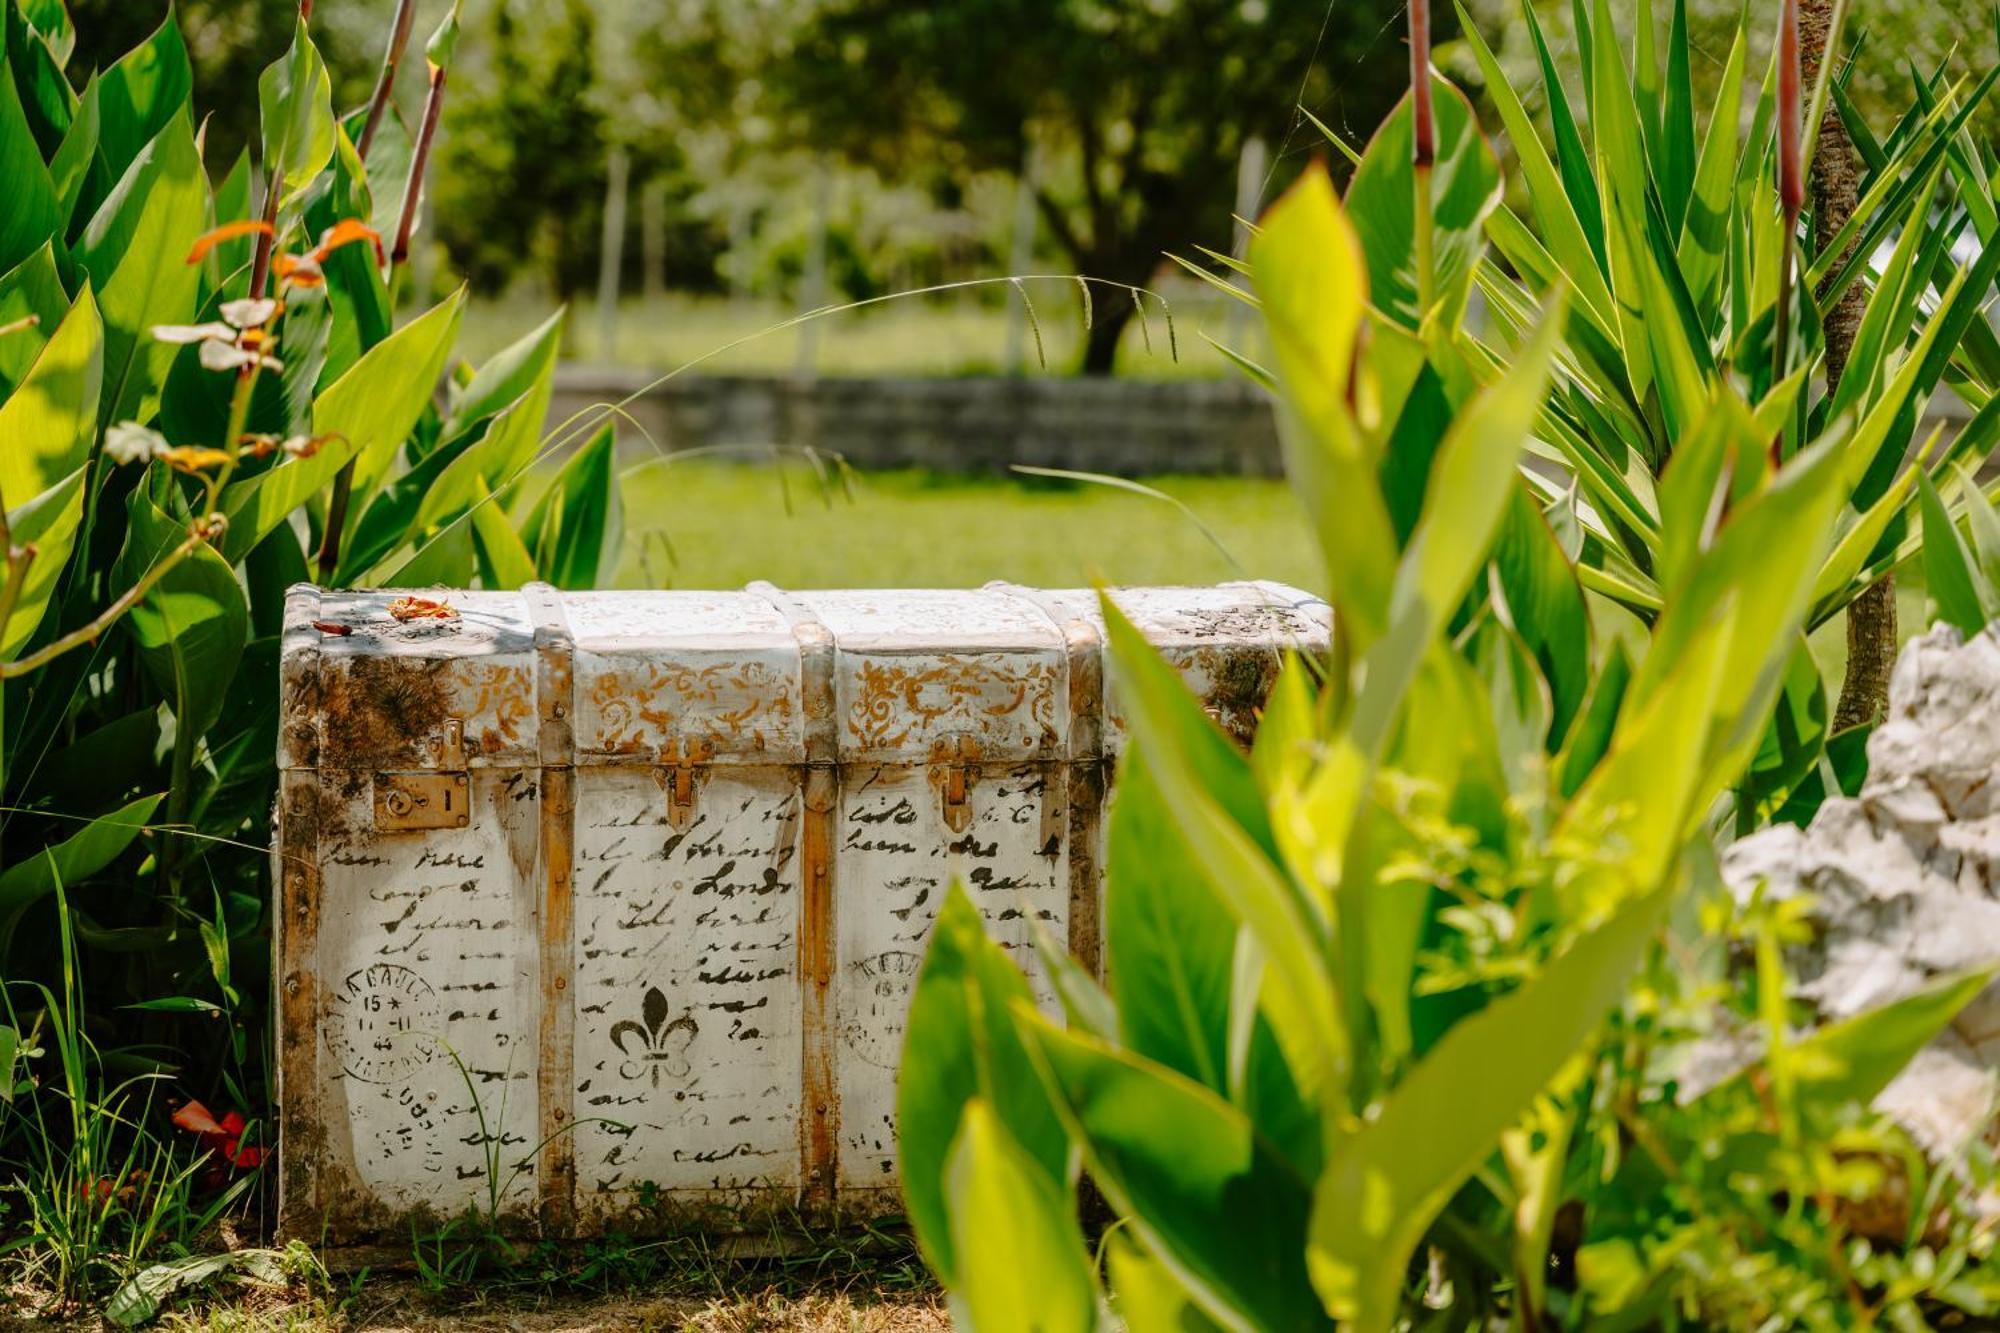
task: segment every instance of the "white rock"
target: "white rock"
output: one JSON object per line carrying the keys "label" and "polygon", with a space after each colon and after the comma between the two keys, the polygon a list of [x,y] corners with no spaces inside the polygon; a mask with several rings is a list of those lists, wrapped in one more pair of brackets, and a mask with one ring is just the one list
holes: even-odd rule
{"label": "white rock", "polygon": [[[2000,638],[1990,629],[1967,642],[1951,627],[1939,627],[1906,645],[1892,677],[1888,715],[1869,740],[1869,772],[1859,797],[1828,799],[1807,830],[1780,825],[1735,843],[1723,856],[1723,876],[1742,901],[1764,884],[1768,897],[1814,896],[1816,939],[1788,958],[1805,999],[1823,1022],[1839,1020],[1909,995],[1943,976],[2000,962],[2000,674]],[[1989,988],[1879,1096],[1875,1106],[1901,1124],[1935,1159],[1953,1156],[1974,1136],[1991,1134],[2000,1105],[2000,984]]]}

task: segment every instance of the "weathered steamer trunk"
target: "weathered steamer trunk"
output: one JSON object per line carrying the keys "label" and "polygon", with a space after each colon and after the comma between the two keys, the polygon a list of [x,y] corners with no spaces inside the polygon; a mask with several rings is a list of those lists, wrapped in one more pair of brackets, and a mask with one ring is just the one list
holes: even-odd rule
{"label": "weathered steamer trunk", "polygon": [[[390,593],[291,592],[283,650],[278,957],[281,1215],[284,1231],[343,1248],[406,1232],[411,1219],[494,1206],[519,1228],[559,1237],[698,1224],[729,1230],[783,1210],[852,1215],[895,1208],[894,1077],[905,1013],[931,921],[951,878],[961,878],[1046,1005],[1054,1003],[1032,950],[1032,923],[1044,922],[1096,966],[1102,808],[1122,728],[1106,679],[1096,595],[994,585],[980,591],[563,593],[535,584],[521,593],[451,593],[456,619],[397,622]],[[1327,607],[1282,585],[1241,583],[1208,589],[1121,589],[1113,598],[1175,663],[1225,727],[1246,738],[1285,650],[1326,648]]]}

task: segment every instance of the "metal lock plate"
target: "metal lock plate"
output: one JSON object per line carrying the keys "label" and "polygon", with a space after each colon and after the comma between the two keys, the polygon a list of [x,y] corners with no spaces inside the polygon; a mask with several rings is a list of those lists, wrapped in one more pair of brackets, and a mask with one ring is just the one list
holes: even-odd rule
{"label": "metal lock plate", "polygon": [[957,736],[934,742],[930,756],[930,781],[939,789],[943,820],[952,832],[963,833],[970,827],[973,817],[969,790],[976,777],[981,753],[980,745],[970,737]]}
{"label": "metal lock plate", "polygon": [[659,764],[655,774],[665,790],[669,825],[677,831],[685,831],[693,822],[697,802],[698,788],[705,775],[705,766],[714,758],[715,748],[713,742],[705,739],[691,739],[684,742],[672,738],[660,747]]}
{"label": "metal lock plate", "polygon": [[463,773],[377,773],[374,780],[373,811],[377,831],[400,831],[466,827],[469,823],[470,801],[468,776]]}

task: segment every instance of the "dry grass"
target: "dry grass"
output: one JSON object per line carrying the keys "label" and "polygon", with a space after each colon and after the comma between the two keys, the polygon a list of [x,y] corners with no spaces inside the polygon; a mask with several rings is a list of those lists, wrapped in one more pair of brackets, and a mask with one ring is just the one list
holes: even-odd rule
{"label": "dry grass", "polygon": [[[330,1292],[244,1290],[224,1298],[219,1294],[199,1309],[169,1314],[156,1327],[167,1333],[625,1333],[942,1333],[950,1327],[940,1296],[934,1290],[802,1291],[772,1289],[720,1298],[626,1294],[609,1296],[549,1295],[488,1300],[433,1296],[408,1280],[374,1279]],[[8,1333],[81,1333],[106,1327],[97,1320],[44,1320],[24,1314],[25,1294],[0,1290],[0,1329]]]}

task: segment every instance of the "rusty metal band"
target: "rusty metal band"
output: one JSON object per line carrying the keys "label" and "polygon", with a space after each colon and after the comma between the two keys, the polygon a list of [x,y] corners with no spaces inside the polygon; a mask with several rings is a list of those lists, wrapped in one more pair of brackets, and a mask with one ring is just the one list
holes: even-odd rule
{"label": "rusty metal band", "polygon": [[1061,775],[1051,777],[1052,789],[1060,780],[1066,821],[1066,845],[1069,887],[1067,943],[1072,956],[1101,977],[1102,886],[1098,855],[1107,775],[1103,745],[1104,705],[1103,636],[1097,620],[1062,606],[1041,590],[995,580],[986,587],[1036,609],[1054,628],[1064,643],[1068,735]]}
{"label": "rusty metal band", "polygon": [[539,1032],[537,1082],[541,1150],[537,1170],[540,1218],[545,1233],[562,1238],[573,1233],[575,1213],[575,1147],[571,1111],[574,1083],[574,917],[573,894],[575,805],[574,734],[574,642],[557,588],[539,582],[526,585],[522,592],[534,627],[538,737],[540,838],[538,923],[540,938]]}
{"label": "rusty metal band", "polygon": [[324,1206],[318,1187],[325,1148],[325,1126],[319,1121],[327,1098],[318,1081],[320,987],[316,962],[319,919],[319,852],[318,713],[320,589],[302,583],[288,590],[281,648],[281,698],[285,700],[279,744],[280,783],[274,881],[278,896],[274,934],[273,1000],[277,1015],[277,1125],[279,1156],[279,1225],[282,1236],[316,1239]]}
{"label": "rusty metal band", "polygon": [[838,809],[839,739],[835,675],[837,647],[833,633],[810,609],[768,582],[754,582],[746,590],[763,597],[788,620],[799,648],[805,753],[800,838],[801,899],[796,951],[801,1005],[801,1074],[800,1157],[801,1201],[810,1212],[831,1213],[837,1203],[840,1109],[836,1056],[838,1012],[835,985],[836,930],[833,831]]}

